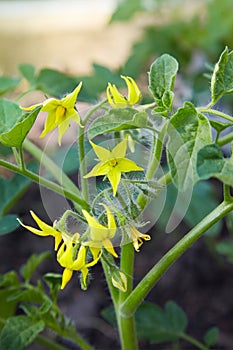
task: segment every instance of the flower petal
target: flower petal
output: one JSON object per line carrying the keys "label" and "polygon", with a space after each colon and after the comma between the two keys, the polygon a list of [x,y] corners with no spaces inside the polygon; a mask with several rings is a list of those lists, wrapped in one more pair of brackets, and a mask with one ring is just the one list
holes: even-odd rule
{"label": "flower petal", "polygon": [[80,82],[78,86],[72,92],[66,96],[61,100],[61,103],[65,108],[70,109],[68,108],[73,108],[76,102],[77,98],[78,95],[82,86],[82,82]]}
{"label": "flower petal", "polygon": [[112,158],[124,158],[126,153],[127,147],[127,137],[125,137],[124,140],[123,140],[118,144],[114,147],[111,153],[112,154]]}
{"label": "flower petal", "polygon": [[62,282],[61,289],[64,289],[67,284],[71,279],[73,274],[73,271],[67,268],[65,268],[63,272],[62,278]]}
{"label": "flower petal", "polygon": [[31,209],[30,213],[33,219],[34,219],[41,230],[49,234],[50,235],[54,236],[58,234],[62,234],[60,232],[56,230],[51,226],[42,221]]}
{"label": "flower petal", "polygon": [[103,163],[103,162],[96,164],[90,172],[83,177],[85,178],[89,178],[89,177],[105,175],[108,173],[111,168],[108,164],[108,162]]}
{"label": "flower petal", "polygon": [[117,160],[118,162],[117,169],[121,172],[141,171],[145,170],[143,168],[138,166],[135,162],[129,159],[125,158],[121,158]]}
{"label": "flower petal", "polygon": [[107,150],[107,149],[95,144],[91,141],[90,140],[91,146],[92,144],[93,149],[100,161],[104,162],[112,158],[112,156],[111,151]]}
{"label": "flower petal", "polygon": [[103,245],[106,250],[112,255],[117,258],[118,256],[113,247],[112,243],[109,239],[105,239],[103,242]]}
{"label": "flower petal", "polygon": [[107,229],[102,225],[93,217],[85,210],[83,208],[82,212],[87,221],[89,226],[90,226],[91,230],[92,228],[103,229]]}
{"label": "flower petal", "polygon": [[108,223],[108,228],[111,229],[115,229],[116,227],[116,225],[114,217],[112,213],[108,207],[107,205],[103,204],[102,204],[104,207],[107,213]]}
{"label": "flower petal", "polygon": [[59,124],[58,129],[58,142],[59,146],[61,145],[61,141],[63,136],[67,130],[69,126],[70,122],[70,120],[69,119],[65,119],[62,123]]}
{"label": "flower petal", "polygon": [[141,93],[135,81],[131,77],[121,76],[125,81],[127,85],[128,89],[128,100],[132,106],[133,105],[135,104],[140,100],[141,96]]}
{"label": "flower petal", "polygon": [[108,172],[107,176],[111,184],[113,190],[113,194],[115,197],[117,190],[121,177],[121,171],[119,171],[119,167],[117,166],[113,168]]}

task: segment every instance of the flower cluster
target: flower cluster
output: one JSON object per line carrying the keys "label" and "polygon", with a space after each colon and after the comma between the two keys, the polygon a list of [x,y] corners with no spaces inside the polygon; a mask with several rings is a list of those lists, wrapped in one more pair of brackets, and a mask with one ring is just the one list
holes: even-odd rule
{"label": "flower cluster", "polygon": [[[64,222],[61,223],[62,219],[51,226],[42,221],[32,210],[31,215],[35,221],[39,228],[35,228],[24,224],[19,220],[20,224],[25,228],[35,234],[41,236],[52,236],[55,241],[55,248],[57,260],[63,269],[61,289],[63,290],[72,277],[74,271],[80,271],[81,275],[81,285],[83,289],[87,289],[89,268],[93,267],[102,258],[109,262],[109,269],[111,272],[111,278],[113,286],[123,291],[127,291],[127,278],[124,274],[114,263],[114,258],[118,258],[118,254],[114,247],[113,240],[116,236],[117,228],[121,226],[121,223],[115,209],[111,211],[107,204],[98,203],[104,207],[103,218],[97,218],[86,210],[82,209],[83,219],[86,223],[86,231],[82,233],[76,232],[74,235],[69,233]],[[99,160],[99,161],[87,174],[83,174],[85,179],[92,177],[103,176],[109,180],[112,190],[113,198],[117,196],[119,184],[121,180],[122,173],[126,173],[136,171],[143,171],[144,169],[131,160],[126,157],[128,137],[125,137],[111,150],[100,146],[90,141],[92,147]],[[42,105],[41,111],[49,112],[45,124],[44,129],[40,136],[43,137],[58,126],[58,143],[61,144],[62,138],[68,127],[71,120],[75,121],[80,127],[83,127],[78,113],[75,106],[82,82],[72,92],[60,100],[52,98],[45,101]],[[141,93],[137,85],[133,79],[129,77],[121,76],[125,81],[128,88],[128,98],[120,94],[116,86],[109,83],[106,92],[109,105],[113,108],[122,108],[134,106],[138,102],[141,97]],[[151,236],[140,233],[131,223],[130,219],[125,215],[128,239],[130,239],[137,253],[144,240],[149,240]],[[26,110],[32,110],[39,105],[35,105],[22,109]]]}

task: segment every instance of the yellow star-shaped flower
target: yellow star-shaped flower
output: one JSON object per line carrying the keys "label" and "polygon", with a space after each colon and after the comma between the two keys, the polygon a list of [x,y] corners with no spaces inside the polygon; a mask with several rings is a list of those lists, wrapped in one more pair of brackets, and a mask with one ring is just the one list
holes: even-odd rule
{"label": "yellow star-shaped flower", "polygon": [[56,230],[56,229],[42,221],[33,211],[30,211],[31,215],[41,230],[34,228],[30,226],[25,225],[18,219],[17,219],[22,226],[33,233],[40,236],[50,236],[54,237],[55,241],[55,250],[57,250],[60,243],[61,243],[62,239],[62,233]]}
{"label": "yellow star-shaped flower", "polygon": [[123,108],[135,105],[140,99],[142,95],[136,83],[133,79],[134,78],[124,76],[120,75],[125,81],[127,85],[128,89],[128,96],[127,98],[120,93],[115,85],[113,84],[108,83],[108,88],[107,86],[106,92],[109,104],[114,108]]}
{"label": "yellow star-shaped flower", "polygon": [[121,177],[121,173],[124,172],[139,171],[143,171],[144,169],[136,164],[136,163],[129,159],[125,158],[127,147],[127,138],[126,138],[114,147],[112,151],[106,149],[102,147],[97,145],[90,141],[93,148],[100,161],[89,173],[84,176],[84,178],[88,178],[96,176],[106,175],[110,182],[113,189],[113,194],[115,197],[117,190]]}
{"label": "yellow star-shaped flower", "polygon": [[143,242],[143,240],[145,240],[147,241],[151,239],[150,235],[146,234],[144,234],[139,231],[132,225],[130,225],[130,228],[132,240],[135,251],[139,252],[139,248],[142,246]]}
{"label": "yellow star-shaped flower", "polygon": [[86,210],[82,210],[83,214],[87,221],[90,229],[90,240],[87,242],[85,242],[85,245],[88,245],[91,251],[94,258],[94,259],[101,254],[102,250],[102,246],[103,247],[111,254],[115,257],[119,257],[118,256],[113,247],[111,240],[115,235],[116,231],[116,225],[114,217],[111,212],[107,206],[103,204],[104,207],[107,213],[108,222],[108,226],[106,227],[98,222],[95,218],[90,215]]}
{"label": "yellow star-shaped flower", "polygon": [[87,247],[81,244],[81,246],[77,245],[75,237],[80,236],[76,233],[73,237],[65,238],[63,243],[59,249],[57,255],[57,260],[64,269],[62,277],[62,283],[61,288],[63,290],[72,277],[74,271],[81,271],[82,275],[82,284],[86,290],[87,285],[88,267],[95,265],[98,261],[101,255],[97,255],[93,261],[87,263],[86,260],[87,251]]}
{"label": "yellow star-shaped flower", "polygon": [[[63,136],[67,130],[69,126],[70,120],[75,121],[81,127],[80,117],[75,107],[76,100],[82,85],[81,81],[78,86],[73,90],[73,92],[65,96],[63,99],[59,100],[54,98],[50,98],[43,102],[42,106],[41,111],[48,112],[47,118],[45,122],[44,129],[39,137],[43,137],[51,131],[57,127],[58,127],[58,144],[60,145]],[[24,110],[29,111],[42,104],[37,104],[26,108],[21,108]]]}

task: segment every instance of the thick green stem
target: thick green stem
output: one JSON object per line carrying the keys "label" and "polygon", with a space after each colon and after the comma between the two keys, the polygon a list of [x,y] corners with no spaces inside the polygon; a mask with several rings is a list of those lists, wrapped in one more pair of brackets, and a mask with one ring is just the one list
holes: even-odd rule
{"label": "thick green stem", "polygon": [[200,108],[197,108],[198,111],[202,113],[211,114],[222,117],[223,118],[232,122],[233,124],[233,117],[232,117],[227,114],[217,110],[213,109],[198,107]]}
{"label": "thick green stem", "polygon": [[133,275],[134,265],[134,249],[132,243],[128,243],[123,245],[121,249],[121,266],[120,268],[127,278],[127,292],[120,291],[119,298],[119,302],[117,312],[117,317],[118,325],[120,336],[122,350],[130,350],[128,349],[136,350],[138,349],[138,345],[136,331],[134,315],[132,315],[129,317],[125,317],[121,314],[120,309],[121,311],[121,306],[130,294],[132,290]]}
{"label": "thick green stem", "polygon": [[23,145],[26,150],[45,167],[62,186],[68,190],[69,190],[75,193],[79,196],[81,196],[79,189],[77,187],[70,179],[62,170],[60,166],[56,166],[58,165],[49,157],[48,157],[46,153],[34,144],[28,140],[25,140]]}
{"label": "thick green stem", "polygon": [[106,281],[108,286],[109,292],[111,296],[113,303],[116,314],[117,314],[118,301],[119,295],[119,290],[114,287],[112,283],[111,278],[112,277],[110,271],[109,267],[106,261],[102,258],[101,257],[101,261],[103,269],[105,276]]}
{"label": "thick green stem", "polygon": [[65,350],[67,349],[63,346],[57,343],[53,340],[41,335],[38,335],[35,340],[36,343],[42,345],[44,349],[55,350]]}
{"label": "thick green stem", "polygon": [[54,192],[66,197],[68,199],[76,203],[77,204],[81,207],[87,210],[89,209],[89,205],[88,204],[85,200],[81,198],[71,191],[69,191],[65,189],[57,184],[50,181],[26,169],[24,169],[6,161],[2,160],[0,160],[0,166],[2,166],[16,173],[18,173],[28,178],[42,186],[53,191]]}
{"label": "thick green stem", "polygon": [[203,234],[207,230],[228,213],[233,209],[233,200],[229,201],[224,201],[191,230],[173,247],[159,260],[146,275],[132,292],[122,305],[121,312],[121,316],[129,317],[134,314],[134,313],[147,295],[155,285],[161,277],[176,260],[193,244],[200,238]]}

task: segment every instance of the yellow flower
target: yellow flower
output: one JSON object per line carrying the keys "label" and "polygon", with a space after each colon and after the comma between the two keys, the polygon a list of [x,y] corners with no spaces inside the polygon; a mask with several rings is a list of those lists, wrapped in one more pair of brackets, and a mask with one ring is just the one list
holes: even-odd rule
{"label": "yellow flower", "polygon": [[114,217],[111,212],[107,206],[103,204],[104,207],[107,213],[108,223],[108,227],[106,227],[98,222],[95,218],[90,215],[86,210],[82,210],[83,214],[85,217],[87,221],[90,228],[90,241],[86,242],[85,241],[85,245],[88,245],[91,251],[94,258],[95,259],[102,251],[102,247],[103,247],[111,254],[115,257],[119,257],[118,256],[113,247],[111,240],[115,235],[116,231],[116,225]]}
{"label": "yellow flower", "polygon": [[[58,251],[57,256],[57,260],[64,269],[62,277],[62,282],[61,289],[64,289],[67,284],[70,280],[73,274],[73,271],[77,271],[80,270],[82,274],[82,279],[84,288],[86,289],[87,285],[88,268],[94,265],[99,261],[100,255],[96,257],[92,262],[86,263],[86,259],[87,247],[81,244],[80,248],[75,242],[74,237],[70,237],[69,239],[66,238],[61,246]],[[78,253],[77,251],[78,248]]]}
{"label": "yellow flower", "polygon": [[117,190],[120,181],[122,172],[140,171],[144,170],[135,163],[131,160],[125,158],[127,147],[127,137],[123,140],[116,146],[114,147],[112,151],[106,149],[102,147],[97,145],[90,141],[93,148],[100,161],[89,173],[84,176],[84,178],[89,178],[89,177],[105,175],[107,176],[110,182],[113,189],[113,194],[115,197]]}
{"label": "yellow flower", "polygon": [[[67,130],[71,119],[75,121],[81,127],[80,121],[80,117],[75,107],[76,100],[82,85],[81,81],[78,86],[74,90],[73,92],[65,96],[63,99],[59,100],[54,98],[50,98],[45,101],[42,105],[41,111],[48,112],[48,115],[45,124],[44,129],[39,137],[43,137],[51,131],[57,127],[58,127],[58,144],[60,145],[63,136]],[[24,110],[31,110],[42,104],[38,104],[25,108],[21,108]]]}
{"label": "yellow flower", "polygon": [[151,238],[149,235],[145,234],[143,234],[136,229],[133,225],[130,225],[131,235],[134,247],[134,249],[138,252],[139,252],[139,248],[142,246],[143,242],[143,240],[149,241],[148,240],[152,239]]}
{"label": "yellow flower", "polygon": [[142,95],[136,83],[131,77],[121,76],[125,81],[127,85],[128,89],[128,96],[127,98],[120,93],[115,85],[113,84],[108,83],[108,86],[106,92],[109,104],[114,108],[122,108],[132,106],[136,104],[140,99]]}
{"label": "yellow flower", "polygon": [[30,211],[31,215],[41,230],[34,228],[30,226],[25,225],[18,219],[17,219],[22,226],[33,233],[40,236],[51,236],[55,238],[55,250],[57,250],[60,243],[61,243],[62,239],[62,233],[56,230],[56,229],[42,221],[33,211]]}

